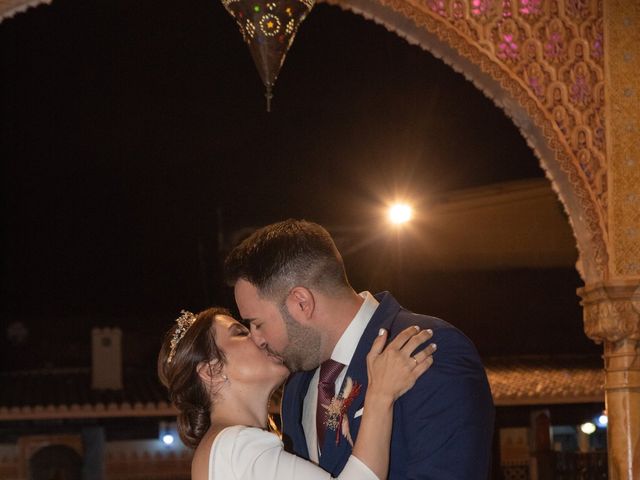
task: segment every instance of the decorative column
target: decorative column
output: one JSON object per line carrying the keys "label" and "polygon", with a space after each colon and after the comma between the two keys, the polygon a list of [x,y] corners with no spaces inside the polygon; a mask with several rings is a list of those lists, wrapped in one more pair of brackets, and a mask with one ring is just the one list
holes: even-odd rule
{"label": "decorative column", "polygon": [[607,180],[606,202],[608,230],[606,236],[608,264],[600,283],[586,277],[586,286],[578,292],[583,298],[585,331],[592,340],[604,343],[605,399],[609,419],[608,434],[609,480],[640,480],[640,143],[640,25],[640,2],[624,0],[603,0],[605,96],[605,113]]}
{"label": "decorative column", "polygon": [[640,282],[617,281],[588,285],[579,290],[584,308],[584,325],[586,334],[597,343],[604,343],[605,391],[605,399],[608,418],[608,459],[610,480],[640,480]]}

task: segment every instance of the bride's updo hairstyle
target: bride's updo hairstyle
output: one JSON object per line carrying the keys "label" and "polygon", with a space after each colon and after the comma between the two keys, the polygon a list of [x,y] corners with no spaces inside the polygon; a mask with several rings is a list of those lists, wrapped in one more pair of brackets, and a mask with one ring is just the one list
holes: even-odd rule
{"label": "bride's updo hairstyle", "polygon": [[210,426],[210,415],[215,392],[210,391],[211,387],[204,384],[198,373],[198,366],[203,362],[208,363],[214,360],[220,360],[209,367],[213,369],[212,374],[220,373],[225,361],[224,353],[216,346],[214,320],[217,315],[230,315],[226,309],[214,307],[198,313],[183,333],[180,329],[185,327],[179,321],[167,332],[158,357],[158,374],[161,382],[168,390],[170,399],[179,411],[177,422],[179,435],[184,444],[193,448],[197,446]]}

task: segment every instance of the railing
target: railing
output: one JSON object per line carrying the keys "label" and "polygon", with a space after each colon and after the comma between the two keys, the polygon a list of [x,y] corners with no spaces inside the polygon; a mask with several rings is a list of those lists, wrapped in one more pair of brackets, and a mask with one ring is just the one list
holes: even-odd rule
{"label": "railing", "polygon": [[[607,453],[598,451],[585,453],[573,452],[552,452],[537,456],[536,480],[604,480],[608,478]],[[530,480],[534,478],[529,464],[501,465],[499,476],[494,475],[493,479],[508,480]],[[536,461],[532,457],[532,463]]]}
{"label": "railing", "polygon": [[606,452],[602,451],[585,453],[571,452],[554,452],[555,474],[554,480],[602,480],[608,478],[608,465]]}

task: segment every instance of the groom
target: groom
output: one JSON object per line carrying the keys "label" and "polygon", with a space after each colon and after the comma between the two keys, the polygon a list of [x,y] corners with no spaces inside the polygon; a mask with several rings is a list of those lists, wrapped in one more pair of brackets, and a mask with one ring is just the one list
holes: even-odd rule
{"label": "groom", "polygon": [[[227,279],[232,286],[241,317],[249,323],[253,338],[257,345],[282,358],[293,373],[286,386],[282,403],[283,432],[286,440],[291,442],[293,453],[316,462],[335,477],[339,474],[351,453],[351,442],[358,434],[367,384],[366,356],[379,329],[387,328],[390,338],[409,326],[416,325],[423,329],[431,329],[438,348],[431,369],[419,379],[414,387],[396,402],[394,411],[389,480],[486,480],[489,473],[494,414],[493,403],[485,372],[474,346],[460,331],[443,320],[406,311],[387,291],[373,296],[368,292],[357,294],[348,283],[342,259],[329,233],[321,226],[307,221],[287,220],[264,227],[255,232],[230,253],[225,264]],[[327,406],[347,385],[352,387],[345,401],[327,417]]]}

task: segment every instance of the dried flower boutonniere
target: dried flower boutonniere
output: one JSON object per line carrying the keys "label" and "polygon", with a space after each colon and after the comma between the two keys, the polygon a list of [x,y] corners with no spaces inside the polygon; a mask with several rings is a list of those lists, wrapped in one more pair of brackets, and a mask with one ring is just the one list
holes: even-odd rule
{"label": "dried flower boutonniere", "polygon": [[350,433],[348,417],[346,413],[350,406],[360,393],[362,386],[356,382],[351,377],[347,377],[345,381],[344,387],[340,394],[332,399],[329,405],[322,405],[328,412],[326,424],[329,430],[336,431],[336,445],[340,444],[339,443],[341,433],[349,443],[353,448],[353,441]]}

